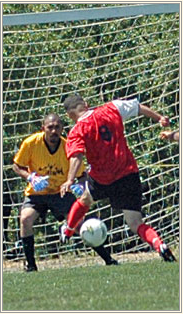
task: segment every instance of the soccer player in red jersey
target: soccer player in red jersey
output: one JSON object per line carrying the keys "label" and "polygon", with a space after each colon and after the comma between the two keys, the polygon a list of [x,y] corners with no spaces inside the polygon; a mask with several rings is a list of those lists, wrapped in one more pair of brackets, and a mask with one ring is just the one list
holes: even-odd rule
{"label": "soccer player in red jersey", "polygon": [[77,172],[80,166],[84,155],[86,155],[87,160],[91,168],[88,174],[87,188],[81,197],[72,206],[69,213],[67,221],[67,226],[64,232],[65,238],[71,237],[75,229],[90,207],[92,202],[100,199],[109,198],[112,207],[123,211],[127,223],[133,233],[137,233],[141,239],[150,245],[163,257],[165,261],[175,261],[173,254],[154,229],[142,221],[141,205],[142,193],[138,167],[133,155],[128,146],[124,134],[124,127],[123,122],[129,117],[141,115],[151,118],[155,121],[159,122],[161,126],[165,127],[169,125],[169,119],[155,112],[146,106],[140,104],[137,99],[127,100],[115,100],[107,103],[93,110],[89,109],[87,104],[80,95],[74,95],[67,98],[63,104],[68,115],[75,123],[68,136],[66,147],[67,156],[70,161],[70,168],[66,182],[61,187],[60,193],[62,197],[69,191],[70,187],[74,182]]}

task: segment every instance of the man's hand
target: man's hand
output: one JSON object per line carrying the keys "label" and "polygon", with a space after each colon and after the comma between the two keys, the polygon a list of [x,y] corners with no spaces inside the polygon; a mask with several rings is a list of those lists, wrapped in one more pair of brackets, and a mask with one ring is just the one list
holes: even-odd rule
{"label": "man's hand", "polygon": [[165,116],[161,116],[160,120],[159,118],[159,122],[161,126],[161,127],[165,127],[169,126],[170,122],[169,123],[169,118],[167,116],[163,117]]}
{"label": "man's hand", "polygon": [[30,182],[35,192],[41,191],[47,187],[49,183],[48,184],[48,180],[49,176],[40,176],[35,172],[32,173],[28,176],[27,181]]}
{"label": "man's hand", "polygon": [[160,138],[163,139],[167,139],[171,141],[179,141],[179,131],[164,131],[160,133]]}
{"label": "man's hand", "polygon": [[63,184],[61,185],[60,189],[60,193],[61,197],[64,197],[65,194],[70,191],[70,188],[74,181],[72,180],[68,180]]}

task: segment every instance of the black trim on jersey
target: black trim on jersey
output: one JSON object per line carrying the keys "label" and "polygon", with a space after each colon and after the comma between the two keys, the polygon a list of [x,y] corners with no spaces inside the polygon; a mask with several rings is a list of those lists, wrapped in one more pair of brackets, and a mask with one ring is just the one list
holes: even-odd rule
{"label": "black trim on jersey", "polygon": [[53,150],[55,151],[51,151],[49,146],[45,139],[45,135],[43,138],[43,139],[46,146],[50,154],[52,155],[56,153],[59,147],[61,142],[61,138],[60,137],[57,145],[55,149]]}

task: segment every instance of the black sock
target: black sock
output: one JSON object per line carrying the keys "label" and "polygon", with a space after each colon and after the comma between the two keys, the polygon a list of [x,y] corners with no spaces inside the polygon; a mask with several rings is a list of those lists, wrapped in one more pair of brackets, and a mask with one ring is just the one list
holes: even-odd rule
{"label": "black sock", "polygon": [[107,264],[112,258],[110,254],[107,250],[103,245],[101,245],[97,247],[92,247],[94,251],[98,253],[98,254]]}
{"label": "black sock", "polygon": [[23,247],[24,251],[28,264],[29,267],[35,267],[36,263],[35,265],[34,250],[34,235],[30,235],[32,236],[24,237],[22,239]]}

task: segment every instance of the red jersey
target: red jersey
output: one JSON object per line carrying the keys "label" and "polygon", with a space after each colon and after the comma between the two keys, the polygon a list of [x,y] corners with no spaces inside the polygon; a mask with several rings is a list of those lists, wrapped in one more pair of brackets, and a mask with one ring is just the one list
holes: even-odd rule
{"label": "red jersey", "polygon": [[130,116],[138,115],[138,108],[139,104],[137,99],[128,101],[116,100],[112,102],[104,104],[104,105],[93,110],[89,110],[79,118],[76,124],[69,133],[66,146],[67,157],[70,158],[76,153],[81,153],[86,154],[87,160],[91,168],[89,172],[90,176],[99,183],[102,184],[107,185],[131,173],[138,172],[138,167],[132,153],[129,149],[124,135],[124,130],[123,121]]}

